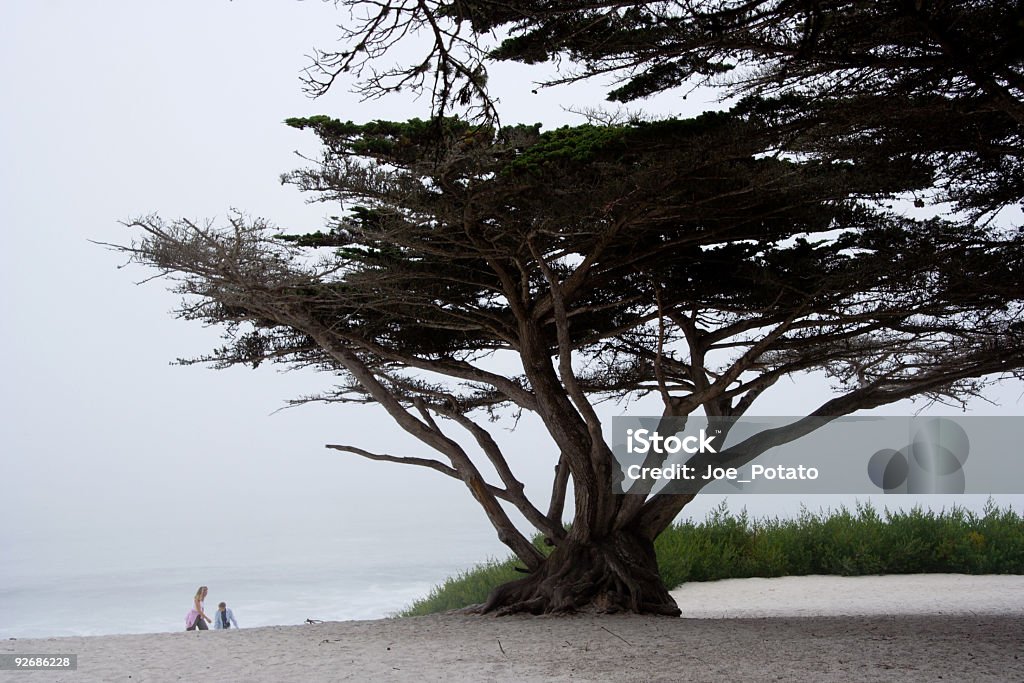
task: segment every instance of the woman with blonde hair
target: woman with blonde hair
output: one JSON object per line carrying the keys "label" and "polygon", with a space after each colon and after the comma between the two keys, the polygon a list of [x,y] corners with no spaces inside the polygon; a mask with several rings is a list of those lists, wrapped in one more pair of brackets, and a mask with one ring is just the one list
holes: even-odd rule
{"label": "woman with blonde hair", "polygon": [[186,616],[186,630],[208,630],[207,623],[211,622],[211,619],[205,615],[203,603],[208,592],[207,586],[200,586],[195,595],[194,600],[194,607]]}

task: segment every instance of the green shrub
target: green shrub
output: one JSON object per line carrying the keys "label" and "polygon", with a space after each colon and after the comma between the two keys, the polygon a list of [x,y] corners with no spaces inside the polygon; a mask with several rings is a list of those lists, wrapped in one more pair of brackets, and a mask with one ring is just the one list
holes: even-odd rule
{"label": "green shrub", "polygon": [[[751,521],[745,510],[734,516],[723,503],[710,512],[703,523],[681,522],[669,527],[654,543],[664,584],[674,588],[685,582],[754,577],[819,574],[853,575],[919,573],[1024,574],[1024,518],[1011,508],[998,509],[990,499],[981,515],[956,507],[938,512],[917,508],[880,514],[869,504],[858,504],[853,511],[841,506],[838,510],[813,513],[804,508],[796,519],[769,518]],[[445,611],[483,602],[493,587],[524,576],[515,571],[516,560],[491,561],[450,578],[399,615],[413,616]],[[548,552],[537,538],[534,543]]]}
{"label": "green shrub", "polygon": [[491,560],[447,579],[441,584],[434,587],[430,593],[399,614],[399,616],[419,616],[446,611],[484,602],[492,589],[497,586],[519,578],[523,578],[523,574],[515,571],[515,567],[521,563],[511,558],[504,561]]}

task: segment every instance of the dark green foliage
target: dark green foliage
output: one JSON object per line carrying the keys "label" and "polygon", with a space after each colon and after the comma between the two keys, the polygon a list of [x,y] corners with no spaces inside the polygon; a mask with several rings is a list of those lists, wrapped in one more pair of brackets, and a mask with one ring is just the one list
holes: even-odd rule
{"label": "dark green foliage", "polygon": [[[365,8],[390,21],[396,14],[415,24],[434,26],[439,18],[451,36],[458,36],[466,53],[459,58],[435,45],[427,63],[435,59],[446,74],[472,82],[490,61],[559,62],[563,68],[549,83],[560,84],[597,76],[617,83],[607,98],[627,102],[701,83],[720,87],[731,95],[785,98],[792,106],[778,110],[772,124],[778,148],[834,160],[852,160],[881,169],[909,157],[933,165],[938,173],[928,198],[948,201],[978,220],[1024,199],[1024,5],[1016,0],[878,0],[866,3],[847,0],[707,0],[691,3],[657,2],[494,1],[482,0],[416,2],[394,0]],[[372,28],[353,32],[352,39],[389,42],[387,33]],[[460,59],[476,64],[461,76],[451,65]],[[369,91],[388,91],[380,82],[369,82]],[[488,44],[495,33],[505,36],[499,45]],[[450,102],[435,102],[436,109],[445,110]],[[358,0],[346,0],[351,6],[369,5]]]}
{"label": "dark green foliage", "polygon": [[[745,511],[732,515],[723,503],[701,523],[687,522],[671,526],[655,542],[663,582],[672,588],[691,581],[798,575],[847,575],[931,573],[994,574],[1024,574],[1024,518],[1011,508],[1000,509],[990,503],[980,515],[957,507],[941,512],[920,509],[880,513],[870,505],[815,514],[805,510],[797,519],[783,520],[776,518],[751,520]],[[519,577],[514,559],[501,562],[494,560],[447,580],[400,615],[415,616],[455,609],[482,601],[493,587]]]}
{"label": "dark green foliage", "polygon": [[1024,7],[1012,0],[945,0],[913,3],[904,0],[791,2],[787,0],[708,0],[698,3],[617,2],[613,3],[543,2],[494,3],[484,0],[466,3],[468,23],[480,34],[502,26],[511,34],[490,56],[533,63],[564,55],[595,70],[617,66],[629,79],[611,94],[615,99],[628,100],[680,85],[693,76],[712,75],[744,67],[756,71],[745,75],[759,85],[798,83],[819,75],[846,71],[845,88],[869,90],[876,85],[916,89],[969,90],[973,79],[1009,80],[1018,75],[1024,52]]}
{"label": "dark green foliage", "polygon": [[423,120],[416,118],[403,122],[379,121],[363,124],[356,124],[350,121],[344,122],[325,115],[316,115],[311,117],[286,119],[284,124],[297,129],[311,129],[327,144],[337,144],[350,143],[353,151],[371,156],[402,155],[402,151],[432,146],[443,140],[465,135],[473,130],[469,123],[453,118]]}
{"label": "dark green foliage", "polygon": [[956,507],[940,512],[917,508],[880,514],[870,505],[860,505],[853,511],[843,508],[833,512],[815,514],[805,510],[796,520],[765,519],[751,521],[745,513],[733,517],[723,505],[700,524],[686,523],[669,528],[656,542],[660,566],[667,586],[685,582],[736,578],[820,574],[854,575],[919,573],[1014,574],[1024,573],[1024,518],[1011,508],[1001,510],[990,504],[981,515]]}
{"label": "dark green foliage", "polygon": [[470,24],[478,31],[502,26],[512,34],[489,57],[533,63],[562,55],[578,65],[578,75],[617,73],[625,80],[609,93],[609,100],[632,101],[728,72],[733,93],[785,95],[796,105],[773,121],[783,147],[881,167],[910,154],[937,166],[939,196],[978,217],[992,214],[1024,198],[1024,167],[1020,151],[1024,143],[1024,5],[1013,0],[907,2],[903,0],[798,2],[779,0],[710,0],[700,3],[625,3],[523,2],[500,8],[487,1],[472,4]]}
{"label": "dark green foliage", "polygon": [[450,117],[423,120],[416,118],[401,122],[387,121],[375,121],[363,124],[342,121],[325,115],[286,119],[285,124],[296,129],[313,131],[332,152],[338,155],[362,156],[402,164],[438,161],[442,156],[455,150],[465,153],[470,150],[497,149],[511,143],[513,149],[521,136],[537,136],[541,124],[509,126],[498,129],[485,125],[476,125],[462,119]]}
{"label": "dark green foliage", "polygon": [[691,119],[671,119],[651,121],[637,121],[626,124],[566,126],[541,134],[535,143],[521,152],[509,166],[510,171],[531,171],[562,163],[580,166],[596,163],[608,163],[623,165],[642,161],[654,150],[662,151],[696,146],[709,137],[734,138],[744,134],[751,136],[750,143],[756,145],[759,131],[753,126],[743,127],[747,120],[741,117],[746,113],[737,111],[741,116],[726,112],[708,112]]}
{"label": "dark green foliage", "polygon": [[[532,259],[529,242],[548,254],[585,254],[598,244],[605,255],[593,270],[595,288],[577,294],[577,308],[603,307],[600,314],[584,312],[573,319],[578,338],[598,338],[608,326],[618,328],[650,305],[653,283],[672,301],[729,308],[779,306],[792,311],[793,297],[779,298],[780,289],[804,292],[845,280],[848,286],[863,287],[865,273],[891,266],[891,257],[842,255],[856,243],[813,245],[802,239],[787,247],[773,244],[794,234],[888,222],[891,231],[909,237],[916,231],[858,205],[849,197],[884,196],[923,185],[929,178],[928,168],[909,163],[868,174],[845,163],[795,162],[756,156],[768,143],[763,123],[773,104],[747,101],[735,112],[708,113],[694,119],[631,123],[627,125],[566,127],[540,134],[536,126],[509,127],[496,132],[445,120],[438,130],[417,119],[407,123],[375,122],[360,126],[323,117],[289,121],[290,125],[314,128],[326,145],[325,171],[292,173],[285,179],[330,198],[376,201],[376,206],[353,206],[348,217],[337,220],[333,231],[287,238],[303,245],[339,247],[358,240],[361,251],[338,251],[360,267],[347,277],[350,283],[368,282],[384,296],[395,291],[422,294],[414,300],[373,304],[373,311],[389,311],[395,321],[420,326],[406,343],[434,336],[424,333],[425,311],[449,302],[439,313],[445,325],[467,326],[467,319],[451,320],[451,302],[466,302],[502,287],[477,244],[468,252],[465,239],[483,239],[508,270],[519,270],[513,260]],[[365,156],[398,169],[371,175],[347,165],[336,173],[332,169]],[[466,334],[435,350],[485,348],[489,344],[479,335]],[[632,295],[647,290],[649,298],[635,306]],[[473,216],[475,234],[466,234],[466,215]],[[384,204],[400,194],[402,206]],[[505,315],[494,308],[490,322]],[[538,272],[534,287],[544,287]]]}

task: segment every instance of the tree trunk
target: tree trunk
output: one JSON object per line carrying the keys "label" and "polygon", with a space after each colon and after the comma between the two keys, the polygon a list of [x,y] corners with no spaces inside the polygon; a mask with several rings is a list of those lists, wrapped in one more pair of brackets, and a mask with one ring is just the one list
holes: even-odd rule
{"label": "tree trunk", "polygon": [[492,591],[486,603],[473,611],[503,615],[519,613],[550,614],[590,611],[601,613],[634,613],[679,616],[681,612],[661,580],[652,541],[623,529],[597,541],[583,542],[569,534],[535,572],[528,577],[500,586]]}

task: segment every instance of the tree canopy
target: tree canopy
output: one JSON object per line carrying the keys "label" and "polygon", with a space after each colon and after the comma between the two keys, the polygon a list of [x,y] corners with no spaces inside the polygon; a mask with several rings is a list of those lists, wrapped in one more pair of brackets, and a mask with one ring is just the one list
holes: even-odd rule
{"label": "tree canopy", "polygon": [[366,22],[349,25],[347,50],[319,53],[307,81],[313,93],[322,93],[342,71],[363,72],[410,31],[421,30],[432,37],[425,52],[411,63],[363,79],[365,91],[376,96],[400,87],[431,85],[437,112],[476,102],[479,114],[496,114],[488,92],[487,65],[496,60],[560,64],[558,75],[541,75],[548,87],[596,76],[615,80],[608,99],[628,102],[666,91],[706,84],[721,88],[724,94],[782,97],[790,106],[774,109],[777,149],[874,164],[897,163],[909,155],[935,166],[935,183],[919,192],[918,201],[946,202],[975,219],[988,219],[1024,198],[1024,6],[1012,0],[706,0],[679,2],[596,2],[537,0],[390,0],[376,4],[352,0],[340,3],[364,12]]}
{"label": "tree canopy", "polygon": [[[377,453],[355,444],[331,444],[332,448],[375,459],[427,467],[463,481],[531,575],[492,593],[484,611],[560,612],[584,608],[678,614],[658,576],[652,542],[693,496],[616,495],[617,467],[595,404],[600,398],[657,394],[667,416],[739,417],[783,376],[823,369],[833,380],[837,395],[778,438],[794,439],[828,419],[913,396],[963,398],[996,376],[1018,373],[1024,364],[1022,314],[1024,233],[936,218],[919,222],[881,208],[877,200],[929,187],[934,167],[910,154],[897,164],[779,155],[774,117],[786,102],[751,98],[730,110],[688,119],[566,127],[544,132],[537,126],[488,127],[454,118],[358,124],[322,116],[290,119],[287,125],[315,132],[324,146],[317,165],[285,174],[284,181],[342,208],[323,231],[285,235],[265,222],[236,215],[225,228],[149,217],[131,222],[143,235],[126,249],[137,261],[177,277],[183,317],[227,326],[230,341],[203,360],[222,366],[271,362],[315,367],[341,376],[339,387],[319,400],[379,403],[404,430],[439,453],[439,459]],[[481,419],[508,410],[535,413],[550,435],[557,470],[547,505],[527,497],[508,456]],[[555,547],[546,558],[511,521],[503,504],[512,506]],[[571,528],[562,527],[568,485],[574,493]],[[478,463],[488,461],[500,481],[487,481]],[[735,456],[750,459],[760,451],[748,448]]]}

